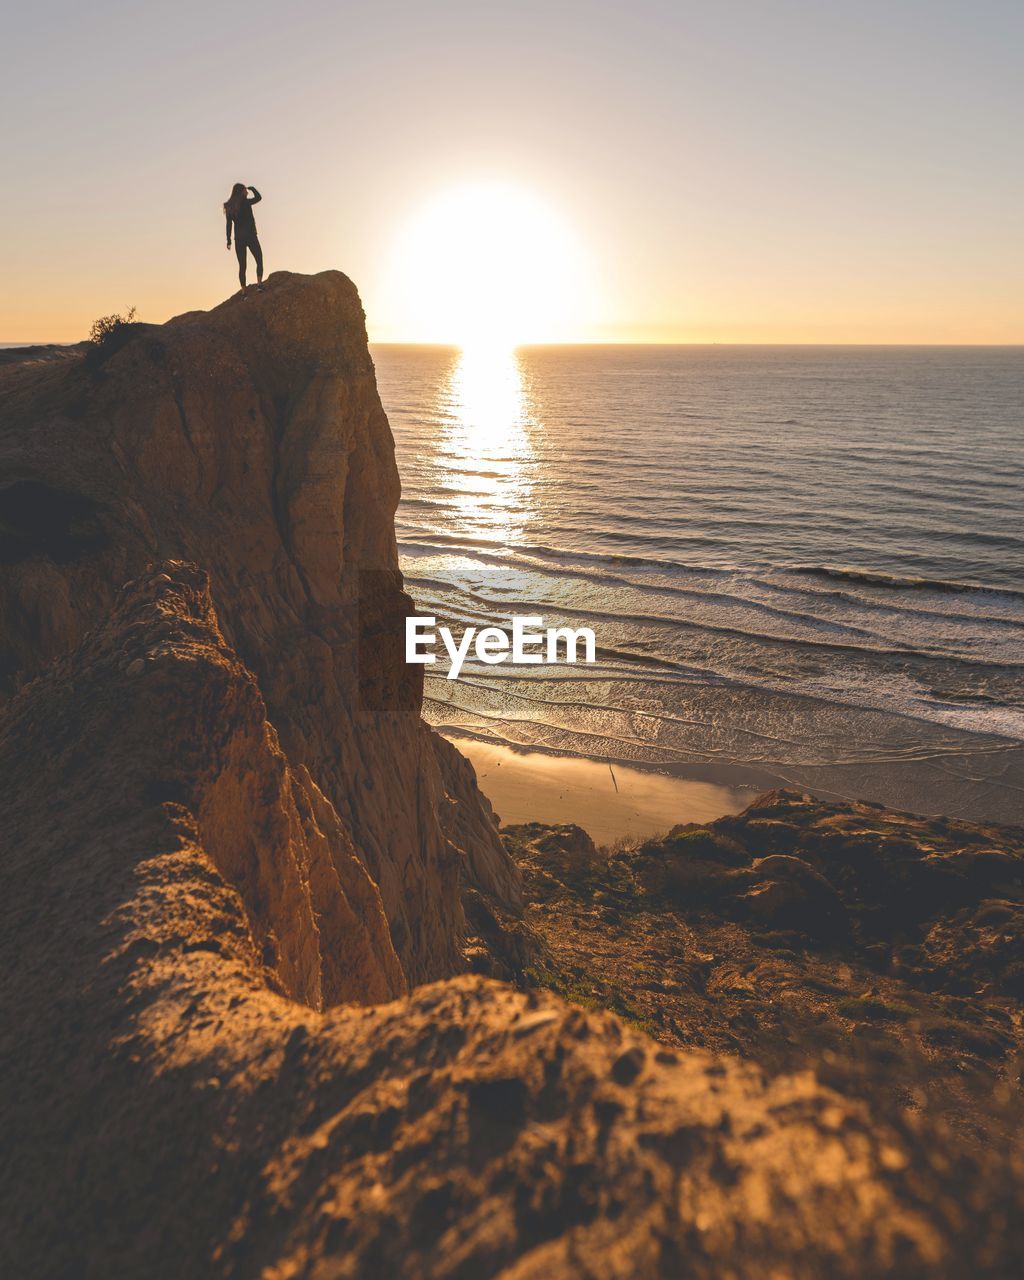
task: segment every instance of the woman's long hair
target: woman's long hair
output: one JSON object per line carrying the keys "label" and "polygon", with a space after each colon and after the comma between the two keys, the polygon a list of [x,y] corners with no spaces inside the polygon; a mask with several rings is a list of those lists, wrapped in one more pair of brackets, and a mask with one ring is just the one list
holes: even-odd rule
{"label": "woman's long hair", "polygon": [[245,185],[237,182],[233,187],[230,196],[223,206],[225,214],[231,216],[236,215],[245,203],[247,198],[246,193],[247,189]]}

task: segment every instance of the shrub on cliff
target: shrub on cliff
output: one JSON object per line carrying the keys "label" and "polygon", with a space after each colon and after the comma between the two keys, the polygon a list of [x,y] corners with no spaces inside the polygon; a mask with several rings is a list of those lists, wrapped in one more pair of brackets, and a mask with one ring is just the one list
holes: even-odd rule
{"label": "shrub on cliff", "polygon": [[129,341],[139,327],[135,323],[136,309],[133,305],[125,314],[115,313],[97,318],[90,328],[89,341],[91,345],[86,354],[86,364],[91,369],[96,370]]}
{"label": "shrub on cliff", "polygon": [[674,827],[666,839],[649,841],[640,848],[635,864],[637,877],[647,893],[657,898],[665,898],[681,906],[693,906],[704,903],[711,897],[735,891],[744,873],[742,867],[749,859],[742,847],[729,838],[708,829],[689,825]]}

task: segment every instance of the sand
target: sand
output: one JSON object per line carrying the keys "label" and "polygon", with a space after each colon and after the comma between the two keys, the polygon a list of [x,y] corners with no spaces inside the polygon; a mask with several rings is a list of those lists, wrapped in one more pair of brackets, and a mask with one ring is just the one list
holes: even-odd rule
{"label": "sand", "polygon": [[668,776],[657,772],[580,758],[512,749],[459,736],[453,739],[459,750],[471,760],[478,774],[479,785],[505,824],[534,821],[552,824],[574,823],[584,828],[598,844],[610,844],[622,838],[642,838],[662,834],[678,823],[705,822],[740,811],[753,800],[756,790]]}

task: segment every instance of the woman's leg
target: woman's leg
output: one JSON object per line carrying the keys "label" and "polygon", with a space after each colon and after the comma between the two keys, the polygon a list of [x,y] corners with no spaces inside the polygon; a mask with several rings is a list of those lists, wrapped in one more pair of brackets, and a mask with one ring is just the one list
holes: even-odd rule
{"label": "woman's leg", "polygon": [[257,283],[261,285],[263,277],[263,255],[258,236],[254,236],[249,245],[255,261],[257,273]]}
{"label": "woman's leg", "polygon": [[239,280],[243,293],[246,289],[246,244],[236,236],[235,245],[239,269]]}

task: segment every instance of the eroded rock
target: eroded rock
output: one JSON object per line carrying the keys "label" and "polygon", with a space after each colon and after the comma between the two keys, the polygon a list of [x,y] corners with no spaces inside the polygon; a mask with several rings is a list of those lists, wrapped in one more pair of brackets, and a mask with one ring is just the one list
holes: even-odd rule
{"label": "eroded rock", "polygon": [[472,769],[420,719],[422,669],[403,663],[402,626],[411,606],[398,571],[393,519],[400,489],[392,436],[378,396],[360,300],[351,280],[333,271],[310,277],[276,272],[260,294],[175,318],[164,326],[134,325],[96,369],[74,348],[60,359],[28,359],[0,364],[0,513],[9,508],[0,539],[0,700],[68,652],[109,613],[121,584],[159,559],[191,560],[208,572],[223,634],[255,677],[285,752],[321,788],[380,890],[396,952],[411,983],[443,976],[463,968],[460,884],[464,878],[512,914],[522,909],[518,872],[504,853],[489,806],[478,793]]}
{"label": "eroded rock", "polygon": [[314,1009],[316,981],[399,982],[374,886],[339,834],[327,800],[278,748],[256,685],[219,632],[202,572],[174,563],[125,589],[104,625],[18,696],[0,717],[0,821],[6,842],[0,865],[0,1123],[6,1157],[0,1166],[5,1271],[14,1276],[370,1276],[539,1278],[756,1275],[849,1276],[999,1274],[1021,1244],[1011,1193],[1017,1170],[942,1145],[907,1119],[880,1117],[801,1072],[766,1080],[759,1066],[693,1049],[667,1053],[608,1013],[574,1009],[548,993],[523,993],[481,977],[458,977],[382,1004]]}

